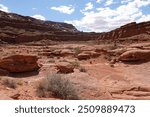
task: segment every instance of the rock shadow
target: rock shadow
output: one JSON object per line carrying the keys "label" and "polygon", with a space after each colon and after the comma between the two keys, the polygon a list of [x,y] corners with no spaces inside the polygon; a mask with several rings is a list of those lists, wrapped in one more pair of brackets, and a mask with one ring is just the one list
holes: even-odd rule
{"label": "rock shadow", "polygon": [[39,74],[39,71],[32,71],[30,72],[17,73],[9,73],[9,76],[15,78],[25,78],[35,76]]}
{"label": "rock shadow", "polygon": [[149,62],[150,61],[125,61],[122,63],[127,64],[134,65],[138,65]]}

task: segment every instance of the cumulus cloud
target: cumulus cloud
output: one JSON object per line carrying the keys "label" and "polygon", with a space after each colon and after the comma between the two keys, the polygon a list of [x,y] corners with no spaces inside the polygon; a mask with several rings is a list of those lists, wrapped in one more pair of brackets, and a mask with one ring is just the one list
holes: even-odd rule
{"label": "cumulus cloud", "polygon": [[85,7],[85,11],[93,9],[93,4],[90,2],[86,4]]}
{"label": "cumulus cloud", "polygon": [[96,0],[97,3],[100,3],[104,0]]}
{"label": "cumulus cloud", "polygon": [[30,16],[36,19],[42,20],[45,21],[47,19],[45,17],[39,14],[35,14],[37,15]]}
{"label": "cumulus cloud", "polygon": [[9,12],[8,7],[4,6],[6,5],[0,4],[0,10],[5,12]]}
{"label": "cumulus cloud", "polygon": [[114,1],[112,0],[107,0],[105,4],[105,6],[109,6],[113,4]]}
{"label": "cumulus cloud", "polygon": [[72,14],[75,10],[75,8],[71,5],[67,6],[62,6],[56,7],[54,6],[50,8],[53,10],[55,10],[60,12],[61,13],[68,14]]}
{"label": "cumulus cloud", "polygon": [[150,14],[147,15],[142,12],[142,8],[146,6],[150,5],[150,0],[132,0],[132,1],[125,3],[127,4],[122,4],[119,6],[115,8],[107,7],[107,6],[102,8],[102,7],[97,8],[95,12],[94,10],[92,11],[82,12],[84,16],[81,19],[69,21],[65,21],[65,22],[74,24],[79,30],[90,31],[100,32],[109,31],[114,29],[120,26],[130,22],[137,21],[135,22],[148,21],[150,18]]}
{"label": "cumulus cloud", "polygon": [[87,2],[89,3],[85,4],[85,8],[79,11],[84,14],[86,12],[89,10],[92,10],[93,8],[93,4],[91,2]]}
{"label": "cumulus cloud", "polygon": [[149,21],[150,19],[150,15],[142,15],[142,17],[141,17],[136,21],[138,22]]}
{"label": "cumulus cloud", "polygon": [[131,0],[121,0],[121,4],[127,3],[133,1]]}

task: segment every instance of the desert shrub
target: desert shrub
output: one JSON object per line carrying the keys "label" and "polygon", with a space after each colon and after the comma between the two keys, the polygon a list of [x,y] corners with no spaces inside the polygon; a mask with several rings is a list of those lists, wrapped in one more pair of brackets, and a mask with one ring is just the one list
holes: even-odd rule
{"label": "desert shrub", "polygon": [[51,95],[55,97],[67,100],[75,100],[79,99],[79,98],[75,89],[73,85],[69,80],[62,78],[62,75],[58,74],[53,74],[51,75],[50,75],[46,78],[44,79],[40,82],[39,83],[37,87],[37,92],[38,96],[43,97],[49,97]]}
{"label": "desert shrub", "polygon": [[69,62],[65,59],[61,59],[63,60],[59,60],[59,62]]}
{"label": "desert shrub", "polygon": [[49,61],[48,59],[48,63],[55,63],[55,60],[50,59]]}
{"label": "desert shrub", "polygon": [[76,60],[74,61],[69,63],[71,64],[75,67],[73,68],[79,68],[80,67],[80,63]]}
{"label": "desert shrub", "polygon": [[105,59],[108,61],[111,61],[112,59],[111,55],[105,55],[104,58]]}
{"label": "desert shrub", "polygon": [[80,72],[86,72],[88,71],[84,68],[86,67],[81,67],[79,68]]}
{"label": "desert shrub", "polygon": [[4,79],[3,81],[3,85],[4,85],[10,88],[14,88],[13,89],[17,88],[17,84],[16,81],[9,79]]}
{"label": "desert shrub", "polygon": [[46,84],[46,80],[41,80],[38,84],[36,88],[36,92],[39,97],[46,97],[47,96],[46,91],[47,93],[47,89],[45,85]]}
{"label": "desert shrub", "polygon": [[76,47],[75,49],[74,47],[75,56],[81,53],[81,48],[80,47]]}
{"label": "desert shrub", "polygon": [[23,82],[19,80],[20,81],[15,82],[18,83],[16,84],[22,86],[23,84]]}

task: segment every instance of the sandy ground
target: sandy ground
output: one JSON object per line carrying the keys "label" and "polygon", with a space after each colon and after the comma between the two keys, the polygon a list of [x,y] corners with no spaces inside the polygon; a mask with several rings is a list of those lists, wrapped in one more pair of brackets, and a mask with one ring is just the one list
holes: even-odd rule
{"label": "sandy ground", "polygon": [[[75,86],[81,99],[150,99],[150,62],[148,62],[137,64],[129,64],[120,62],[116,62],[113,66],[106,58],[106,55],[103,53],[98,57],[85,60],[78,60],[76,57],[72,56],[59,57],[55,56],[51,57],[43,54],[43,53],[47,53],[51,50],[74,50],[74,48],[79,48],[83,51],[94,51],[97,49],[103,49],[101,48],[109,49],[109,45],[100,44],[100,45],[85,43],[78,43],[74,44],[70,43],[65,43],[53,45],[46,45],[46,46],[29,43],[31,44],[8,45],[4,45],[4,44],[0,46],[0,58],[1,58],[15,54],[33,54],[39,56],[39,63],[43,65],[38,74],[34,73],[14,74],[10,76],[0,76],[0,99],[21,99],[25,100],[32,99],[59,99],[53,97],[45,98],[41,98],[37,96],[36,91],[36,86],[38,82],[42,79],[44,79],[47,75],[52,73],[56,73],[55,64],[61,61],[77,61],[79,65],[85,68],[87,72],[80,72],[79,69],[75,69],[73,73],[63,75],[72,82]],[[7,87],[3,83],[3,79],[11,79],[17,81],[17,88],[15,89]],[[121,45],[122,47],[126,47],[127,45]]]}

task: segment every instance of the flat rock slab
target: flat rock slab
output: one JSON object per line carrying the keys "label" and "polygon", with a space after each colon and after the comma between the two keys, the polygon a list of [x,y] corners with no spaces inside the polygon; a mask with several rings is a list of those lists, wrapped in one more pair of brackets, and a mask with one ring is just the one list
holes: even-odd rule
{"label": "flat rock slab", "polygon": [[131,51],[127,51],[120,55],[119,60],[122,61],[130,62],[131,60],[131,62],[138,61],[144,61],[142,62],[146,61],[150,61],[150,50],[129,50]]}
{"label": "flat rock slab", "polygon": [[6,70],[11,73],[18,73],[25,72],[36,71],[40,68],[37,62],[38,58],[37,56],[29,55],[11,55],[13,56],[6,57],[1,60],[0,61],[0,69]]}

